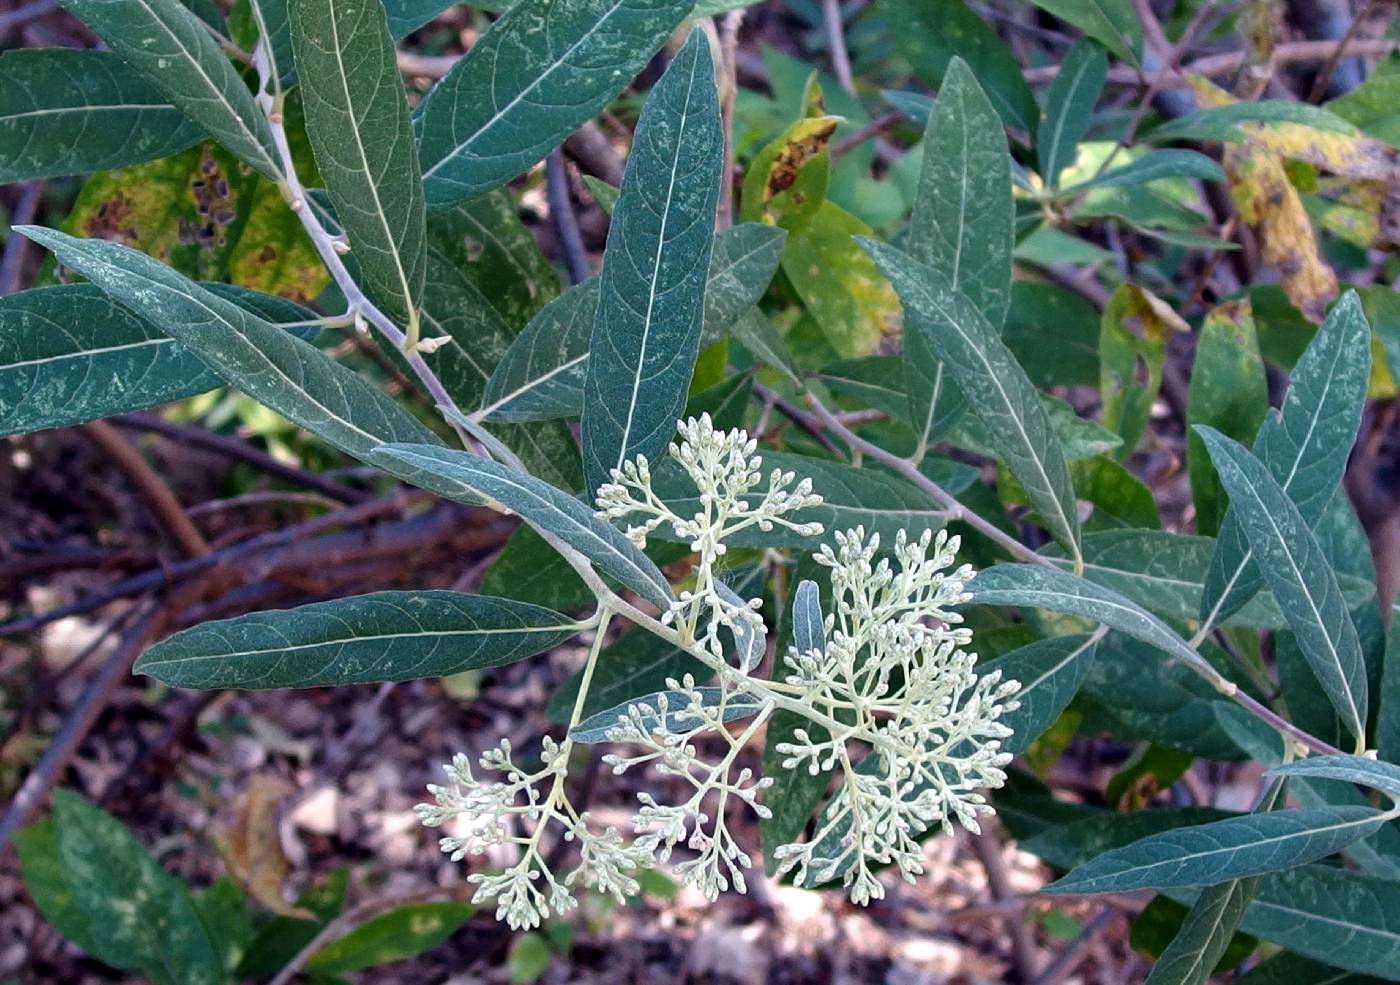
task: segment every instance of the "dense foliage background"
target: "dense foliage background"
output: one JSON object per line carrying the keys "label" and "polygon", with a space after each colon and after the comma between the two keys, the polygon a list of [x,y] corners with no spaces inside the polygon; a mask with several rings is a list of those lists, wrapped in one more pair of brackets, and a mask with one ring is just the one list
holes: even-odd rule
{"label": "dense foliage background", "polygon": [[[448,4],[431,0],[30,0],[0,12],[0,435],[0,982],[404,981],[1178,982],[1307,983],[1400,980],[1400,644],[1391,619],[1400,578],[1400,261],[1400,32],[1389,0],[814,0]],[[441,761],[509,739],[520,750],[709,667],[673,640],[586,613],[603,596],[554,547],[557,534],[649,613],[692,582],[693,551],[663,528],[642,557],[574,499],[639,451],[659,461],[677,418],[701,415],[753,434],[767,463],[809,478],[826,503],[801,515],[832,532],[954,529],[980,575],[964,613],[982,662],[1023,683],[996,821],[926,841],[927,874],[863,908],[773,874],[772,848],[817,830],[832,777],[780,768],[800,716],[778,707],[740,761],[775,778],[768,818],[736,812],[729,830],[755,859],[747,894],[708,901],[660,865],[623,902],[586,890],[577,909],[514,932],[472,901],[464,874],[510,865],[508,851],[450,863],[411,813]],[[783,526],[737,539],[724,576],[741,596],[764,600],[754,675],[777,681],[798,620],[816,538]],[[571,801],[621,829],[655,776],[613,773],[581,738],[569,780]],[[445,633],[485,625],[502,640],[415,651],[404,619],[354,597],[391,590],[445,607]],[[200,629],[202,623],[320,603],[332,607]],[[688,503],[672,472],[657,469],[662,499]],[[451,457],[442,444],[485,452],[501,465]]]}

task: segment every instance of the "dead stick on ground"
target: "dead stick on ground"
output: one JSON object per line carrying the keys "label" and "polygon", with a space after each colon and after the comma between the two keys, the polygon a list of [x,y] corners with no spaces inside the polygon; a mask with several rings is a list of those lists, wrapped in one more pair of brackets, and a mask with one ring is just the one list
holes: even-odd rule
{"label": "dead stick on ground", "polygon": [[[989,818],[983,822],[983,830],[972,837],[972,843],[987,875],[989,891],[993,899],[999,902],[1015,899],[1017,895],[1010,882],[1002,852],[1002,844]],[[1004,919],[1010,941],[1016,980],[1028,984],[1036,976],[1036,951],[1029,929],[1025,923],[1023,911],[1018,910],[1005,914]]]}
{"label": "dead stick on ground", "polygon": [[108,422],[99,420],[81,426],[80,431],[94,444],[124,473],[134,486],[137,493],[153,514],[158,524],[188,558],[197,558],[210,554],[209,546],[165,481],[154,472],[139,452]]}
{"label": "dead stick on ground", "polygon": [[153,603],[123,636],[121,642],[90,682],[38,761],[21,784],[0,820],[0,850],[8,843],[12,835],[28,821],[95,723],[111,694],[128,673],[136,658],[151,638],[158,634],[164,623]]}
{"label": "dead stick on ground", "polygon": [[1087,924],[1076,939],[1049,965],[1041,975],[1033,980],[1032,985],[1059,985],[1077,969],[1101,934],[1111,922],[1119,916],[1119,911],[1110,907],[1104,909]]}

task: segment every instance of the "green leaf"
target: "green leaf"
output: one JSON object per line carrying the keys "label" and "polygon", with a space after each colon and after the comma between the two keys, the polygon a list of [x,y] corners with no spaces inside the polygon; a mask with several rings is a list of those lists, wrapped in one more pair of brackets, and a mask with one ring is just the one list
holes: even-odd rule
{"label": "green leaf", "polygon": [[1335,114],[1307,103],[1284,100],[1261,100],[1252,102],[1238,102],[1201,109],[1169,121],[1151,131],[1146,138],[1155,144],[1179,140],[1188,141],[1245,142],[1246,134],[1236,125],[1242,123],[1277,123],[1296,124],[1333,133],[1353,135],[1359,131],[1354,126]]}
{"label": "green leaf", "polygon": [[160,92],[112,53],[57,48],[11,50],[0,55],[0,184],[69,175],[127,166],[177,153],[200,139],[201,131]]}
{"label": "green leaf", "polygon": [[1336,578],[1306,520],[1265,466],[1247,450],[1205,425],[1195,428],[1204,440],[1265,577],[1315,675],[1353,736],[1364,744],[1368,702],[1366,669],[1357,633]]}
{"label": "green leaf", "polygon": [[86,914],[78,904],[68,881],[60,855],[56,829],[51,818],[24,827],[13,835],[13,842],[18,858],[25,889],[47,922],[70,942],[88,955],[111,964],[126,959],[120,951],[108,951],[106,937],[93,933]]}
{"label": "green leaf", "polygon": [[999,564],[980,572],[970,586],[973,604],[1006,605],[1039,608],[1093,620],[1102,623],[1149,644],[1187,663],[1202,664],[1204,659],[1159,619],[1118,593],[1066,572],[1027,564]]}
{"label": "green leaf", "polygon": [[[1122,529],[1091,533],[1084,537],[1084,578],[1115,591],[1163,617],[1183,621],[1195,620],[1214,545],[1212,539],[1152,529]],[[1285,617],[1270,594],[1259,594],[1230,618],[1229,624],[1274,629],[1287,628]],[[1350,577],[1339,580],[1349,607],[1375,594],[1371,584]],[[1042,552],[1067,571],[1073,564],[1052,547]]]}
{"label": "green leaf", "polygon": [[1119,459],[1125,458],[1134,451],[1145,430],[1160,387],[1169,334],[1173,329],[1186,331],[1187,326],[1166,304],[1146,290],[1127,282],[1115,290],[1105,307],[1101,318],[1099,346],[1103,427],[1120,435],[1123,440],[1118,452]]}
{"label": "green leaf", "polygon": [[[569,730],[569,737],[580,743],[595,744],[609,741],[608,733],[616,727],[623,716],[628,715],[643,726],[650,725],[653,732],[679,734],[699,727],[704,720],[691,712],[690,699],[685,692],[663,691],[637,698],[586,718]],[[708,709],[723,707],[721,720],[727,722],[751,717],[762,709],[763,703],[758,697],[743,693],[726,695],[721,687],[700,687],[695,689],[699,693],[700,707]]]}
{"label": "green leaf", "polygon": [[192,282],[147,256],[113,243],[78,239],[40,227],[15,227],[18,231],[52,250],[63,264],[84,275],[125,306],[135,309],[192,352],[229,383],[348,454],[362,459],[385,441],[436,442],[436,438],[409,413],[352,371],[329,359],[317,349]]}
{"label": "green leaf", "polygon": [[160,866],[119,821],[74,794],[60,788],[54,792],[54,823],[62,866],[74,900],[99,939],[103,959],[123,969],[141,971],[157,985],[220,985],[224,980],[222,965],[182,884]]}
{"label": "green leaf", "polygon": [[609,481],[610,472],[638,455],[654,457],[674,435],[700,344],[705,292],[723,154],[718,101],[708,43],[703,32],[694,31],[649,96],[640,119],[608,237],[587,363],[581,431],[587,488],[596,489]]}
{"label": "green leaf", "polygon": [[[760,467],[765,474],[775,469],[811,479],[813,491],[824,498],[823,504],[787,514],[785,518],[796,524],[819,522],[828,536],[835,532],[863,526],[868,533],[877,533],[889,545],[900,530],[914,540],[926,530],[941,530],[945,523],[944,509],[913,485],[891,474],[797,454],[764,450]],[[691,516],[704,510],[694,484],[677,462],[668,459],[653,466],[653,490],[680,516]],[[727,542],[728,546],[811,548],[812,538],[775,523],[772,530],[763,530],[756,524],[734,534]],[[753,489],[745,499],[754,505],[764,497],[761,489]],[[652,536],[668,539],[676,536],[665,524]]]}
{"label": "green leaf", "polygon": [[1031,0],[1037,6],[1063,21],[1074,26],[1100,42],[1117,57],[1134,65],[1140,62],[1143,41],[1140,22],[1128,0]]}
{"label": "green leaf", "polygon": [[1079,533],[1073,489],[1065,459],[1034,386],[989,323],[966,297],[948,285],[946,278],[889,246],[868,239],[862,243],[883,273],[893,282],[905,308],[906,326],[923,333],[933,352],[945,363],[986,428],[999,457],[1015,475],[1052,535],[1077,557]]}
{"label": "green leaf", "polygon": [[990,97],[1005,124],[1028,134],[1033,133],[1040,116],[1034,96],[1024,80],[1020,64],[995,31],[961,0],[880,0],[878,7],[900,52],[910,63],[916,75],[928,86],[939,89],[953,57],[960,57],[968,63]]}
{"label": "green leaf", "polygon": [[1082,865],[1043,890],[1050,894],[1119,892],[1209,885],[1294,867],[1331,855],[1352,842],[1371,835],[1388,819],[1384,813],[1370,808],[1316,807],[1240,816],[1203,825],[1164,832],[1107,852]]}
{"label": "green leaf", "polygon": [[1049,729],[1075,696],[1093,660],[1097,642],[1090,634],[1047,638],[1017,649],[993,660],[977,663],[979,677],[1000,670],[1003,679],[1020,681],[1021,687],[1015,698],[1021,704],[1017,710],[1003,715],[999,721],[1014,733],[1001,742],[1003,751],[1020,754]]}
{"label": "green leaf", "polygon": [[473,912],[472,907],[455,901],[402,905],[361,925],[317,951],[305,965],[307,971],[323,975],[345,974],[409,958],[437,947],[459,930]]}
{"label": "green leaf", "polygon": [[247,902],[236,880],[228,874],[220,877],[191,899],[226,972],[232,972],[237,966],[256,934]]}
{"label": "green leaf", "polygon": [[[482,415],[493,421],[522,422],[580,415],[589,343],[597,310],[600,281],[595,276],[547,304],[515,339],[492,374],[483,397]],[[781,256],[784,231],[746,222],[715,237],[707,280],[700,345],[704,347],[718,340],[735,319],[751,308],[766,289]]]}
{"label": "green leaf", "polygon": [[1270,776],[1296,777],[1331,780],[1363,786],[1378,790],[1393,801],[1400,803],[1400,766],[1363,756],[1341,755],[1315,756],[1277,766],[1270,770]]}
{"label": "green leaf", "polygon": [[325,924],[341,912],[344,904],[349,870],[341,867],[330,870],[322,880],[303,891],[296,901],[296,908],[314,915],[314,919],[301,919],[282,916],[275,917],[258,931],[236,969],[234,978],[242,979],[274,975],[311,943]]}
{"label": "green leaf", "polygon": [[[384,0],[383,4],[392,36],[396,41],[401,40],[409,34],[428,23],[454,4],[452,0]],[[491,9],[481,4],[476,4],[478,9]]]}
{"label": "green leaf", "polygon": [[424,197],[407,104],[381,0],[297,0],[291,7],[291,34],[306,115],[306,129],[326,190],[372,300],[399,323],[415,324],[427,265]]}
{"label": "green leaf", "polygon": [[374,452],[370,458],[406,480],[450,499],[474,504],[484,495],[512,511],[541,532],[559,538],[622,583],[662,609],[670,608],[671,588],[662,573],[621,532],[593,516],[592,511],[580,501],[535,478],[476,455],[440,447],[406,444],[388,445]]}
{"label": "green leaf", "polygon": [[[1191,907],[1179,929],[1160,956],[1145,985],[1203,985],[1227,954],[1246,909],[1257,891],[1259,879],[1255,877],[1228,881],[1206,889]],[[1284,783],[1278,782],[1270,787],[1255,814],[1276,810],[1284,799]]]}
{"label": "green leaf", "polygon": [[579,623],[555,611],[511,600],[440,591],[382,592],[200,624],[168,638],[145,652],[133,668],[175,687],[258,689],[325,686],[446,676],[466,670],[504,665],[553,647],[577,633]]}
{"label": "green leaf", "polygon": [[494,189],[536,163],[582,123],[592,117],[631,81],[690,10],[691,0],[580,0],[568,3],[517,3],[491,26],[428,95],[415,116],[427,203],[436,209]]}
{"label": "green leaf", "polygon": [[1065,197],[1098,188],[1133,187],[1164,178],[1185,178],[1225,182],[1225,176],[1219,165],[1212,159],[1196,151],[1181,149],[1152,150],[1128,163],[1123,164],[1062,190],[1060,196]]}
{"label": "green leaf", "polygon": [[824,618],[821,607],[819,586],[813,580],[802,580],[793,594],[792,613],[792,630],[793,644],[800,653],[825,652]]}
{"label": "green leaf", "polygon": [[280,172],[272,131],[250,92],[207,27],[176,0],[63,0],[63,7],[86,24],[134,70],[163,92],[170,102],[236,156],[275,182]]}
{"label": "green leaf", "polygon": [[1020,847],[1056,868],[1071,869],[1084,864],[1107,852],[1121,848],[1154,835],[1240,816],[1219,809],[1200,807],[1159,807],[1123,814],[1100,809],[1090,816],[1055,825],[1023,841]]}
{"label": "green leaf", "polygon": [[[1198,424],[1207,424],[1239,442],[1252,442],[1269,409],[1267,383],[1251,310],[1247,300],[1220,305],[1208,312],[1199,335],[1190,378],[1186,416],[1188,429]],[[1186,455],[1198,532],[1212,537],[1218,532],[1228,503],[1201,438],[1188,430]]]}
{"label": "green leaf", "polygon": [[1396,882],[1314,864],[1264,878],[1242,924],[1242,930],[1306,956],[1349,970],[1394,979],[1400,956],[1400,886]]}
{"label": "green leaf", "polygon": [[1396,70],[1396,58],[1392,55],[1389,59],[1379,64],[1358,87],[1327,103],[1325,109],[1359,128],[1364,132],[1394,146],[1400,145],[1400,74]]}
{"label": "green leaf", "polygon": [[[1316,524],[1339,485],[1358,429],[1370,370],[1369,328],[1355,296],[1349,293],[1336,304],[1293,369],[1290,386],[1283,400],[1281,420],[1266,419],[1255,441],[1255,452],[1310,526]],[[1201,603],[1201,619],[1210,627],[1241,607],[1264,582],[1237,513],[1232,507],[1222,523]]]}
{"label": "green leaf", "polygon": [[1232,985],[1379,985],[1383,979],[1342,972],[1335,968],[1301,956],[1284,952],[1265,960],[1234,980]]}
{"label": "green leaf", "polygon": [[[962,58],[952,58],[924,135],[923,163],[906,241],[909,256],[943,274],[951,285],[983,311],[992,327],[1001,328],[1010,299],[1013,217],[1009,156],[1005,135],[995,110]],[[922,448],[965,412],[967,404],[920,331],[904,335],[904,372],[912,422]]]}
{"label": "green leaf", "polygon": [[[0,435],[66,426],[178,400],[218,386],[221,381],[197,358],[149,322],[133,314],[88,283],[33,289],[0,298],[0,428]],[[254,297],[278,303],[280,320],[296,321],[313,315],[299,306],[230,286],[210,284],[204,287],[223,298],[247,306]]]}
{"label": "green leaf", "polygon": [[512,942],[507,958],[506,967],[512,985],[525,985],[538,979],[548,968],[552,959],[552,953],[548,941],[542,934],[530,932],[518,935]]}
{"label": "green leaf", "polygon": [[431,242],[445,253],[481,294],[485,296],[510,327],[517,332],[546,304],[561,293],[558,273],[542,253],[533,234],[521,220],[513,197],[508,189],[499,189],[449,208],[435,211],[430,217],[428,229]]}
{"label": "green leaf", "polygon": [[1041,122],[1036,135],[1036,149],[1040,175],[1046,187],[1052,191],[1059,187],[1059,174],[1076,159],[1078,145],[1088,131],[1094,108],[1102,92],[1107,72],[1107,57],[1100,47],[1082,38],[1064,57],[1045,97],[1045,117]]}

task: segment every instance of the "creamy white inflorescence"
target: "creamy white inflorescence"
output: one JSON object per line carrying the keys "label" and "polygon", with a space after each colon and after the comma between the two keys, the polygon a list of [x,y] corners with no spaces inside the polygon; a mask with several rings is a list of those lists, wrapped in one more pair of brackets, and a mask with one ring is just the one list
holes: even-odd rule
{"label": "creamy white inflorescence", "polygon": [[[756,443],[742,430],[719,432],[706,416],[680,423],[681,441],[668,449],[697,489],[699,508],[690,518],[679,515],[653,491],[651,468],[643,457],[625,464],[596,494],[599,518],[639,520],[626,531],[638,546],[665,524],[697,554],[691,584],[661,617],[662,630],[714,671],[714,683],[700,687],[692,677],[667,681],[668,692],[636,700],[607,714],[606,740],[628,748],[603,757],[617,774],[642,765],[675,780],[681,796],[666,805],[641,792],[630,843],[613,827],[596,833],[568,801],[564,785],[574,738],[544,740],[534,771],[516,764],[508,741],[480,756],[480,767],[499,778],[479,782],[463,754],[446,767],[450,784],[429,788],[436,802],[415,808],[428,827],[454,822],[462,833],[441,839],[441,848],[456,860],[504,844],[517,846],[518,860],[498,875],[472,874],[477,902],[496,900],[498,917],[519,929],[577,905],[574,891],[583,885],[622,899],[638,891],[634,870],[667,861],[678,844],[693,852],[674,871],[712,900],[729,887],[743,892],[751,859],[725,825],[731,806],[742,805],[769,817],[758,797],[773,781],[735,763],[776,706],[803,714],[810,723],[778,747],[785,768],[834,773],[837,783],[809,841],[778,847],[776,857],[801,885],[841,880],[856,903],[884,896],[875,868],[893,863],[908,881],[923,871],[919,835],[936,824],[951,832],[953,820],[976,832],[979,816],[993,811],[980,791],[1005,783],[1003,740],[1012,733],[998,719],[1017,707],[1018,683],[976,673],[970,634],[954,607],[969,600],[970,566],[953,567],[959,541],[943,532],[909,541],[901,531],[888,557],[861,528],[839,533],[814,556],[830,573],[832,610],[825,616],[821,646],[787,653],[782,681],[749,677],[765,651],[760,599],[743,600],[720,580],[715,569],[731,537],[749,527],[782,525],[807,537],[821,534],[820,524],[790,515],[822,504],[809,481],[775,469],[764,479]],[[578,864],[561,878],[550,871],[540,844],[550,825],[579,846]]]}

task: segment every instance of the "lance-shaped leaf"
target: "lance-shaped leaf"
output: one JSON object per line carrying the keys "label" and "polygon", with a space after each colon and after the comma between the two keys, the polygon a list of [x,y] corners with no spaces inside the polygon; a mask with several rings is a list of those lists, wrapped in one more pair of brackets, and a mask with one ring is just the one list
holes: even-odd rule
{"label": "lance-shaped leaf", "polygon": [[[1316,524],[1337,489],[1357,433],[1370,371],[1370,331],[1357,297],[1349,292],[1335,306],[1293,369],[1290,386],[1283,400],[1281,420],[1266,419],[1254,444],[1256,453],[1311,527]],[[1222,522],[1201,602],[1201,620],[1211,627],[1229,616],[1255,594],[1264,581],[1236,511],[1232,506]]]}
{"label": "lance-shaped leaf", "polygon": [[[588,348],[598,304],[600,278],[594,277],[547,304],[517,337],[493,373],[484,396],[482,414],[490,421],[521,422],[579,415],[582,410]],[[781,257],[785,231],[755,223],[744,223],[715,237],[705,290],[704,311],[700,343],[702,349],[718,340],[765,292]]]}
{"label": "lance-shaped leaf", "polygon": [[[1145,985],[1203,985],[1227,951],[1249,904],[1258,889],[1259,876],[1228,881],[1206,889],[1192,906],[1179,930],[1154,966]],[[1278,809],[1284,800],[1285,784],[1281,781],[1272,784],[1255,813],[1260,814]]]}
{"label": "lance-shaped leaf", "polygon": [[1153,150],[1132,161],[1109,170],[1062,190],[1061,196],[1069,196],[1097,188],[1132,187],[1163,178],[1191,178],[1221,182],[1225,180],[1224,172],[1214,160],[1199,152],[1181,149]]}
{"label": "lance-shaped leaf", "polygon": [[1282,951],[1256,965],[1232,980],[1232,985],[1379,985],[1381,979],[1342,971],[1337,968],[1300,955]]}
{"label": "lance-shaped leaf", "polygon": [[1241,446],[1208,427],[1199,425],[1195,430],[1202,436],[1266,579],[1296,637],[1300,649],[1345,725],[1359,741],[1364,741],[1368,707],[1367,674],[1359,639],[1335,574],[1313,532],[1299,510],[1261,462]]}
{"label": "lance-shaped leaf", "polygon": [[[652,729],[656,734],[679,734],[699,726],[703,720],[692,712],[691,700],[685,692],[665,691],[642,697],[589,717],[569,730],[569,737],[578,742],[593,744],[608,741],[608,735],[626,716],[639,727]],[[748,694],[731,694],[725,699],[723,689],[716,687],[701,687],[696,689],[699,694],[700,707],[707,709],[719,707],[723,698],[722,721],[727,722],[751,717],[763,708],[763,700]]]}
{"label": "lance-shaped leaf", "polygon": [[990,661],[977,663],[979,677],[999,670],[1004,680],[1016,680],[1022,685],[1015,698],[1020,704],[1019,709],[1002,715],[999,721],[1014,733],[1002,742],[1002,750],[1015,754],[1023,752],[1051,726],[1075,696],[1092,662],[1098,639],[1092,635],[1071,635],[1040,640]]}
{"label": "lance-shaped leaf", "polygon": [[[182,399],[218,386],[222,381],[203,362],[150,322],[134,315],[90,283],[31,289],[0,299],[0,435],[67,426]],[[204,288],[274,321],[297,321],[314,316],[299,305],[229,285],[208,283]]]}
{"label": "lance-shaped leaf", "polygon": [[821,607],[819,586],[813,580],[802,580],[794,593],[792,605],[792,641],[799,653],[806,653],[814,651],[823,652],[825,647],[824,618]]}
{"label": "lance-shaped leaf", "polygon": [[[953,287],[967,296],[986,316],[989,323],[998,330],[1004,322],[1010,298],[1013,215],[1009,155],[1000,118],[965,62],[954,56],[943,80],[925,131],[923,164],[907,236],[907,250],[914,259],[942,273]],[[903,365],[911,417],[922,446],[965,413],[967,403],[920,331],[905,332]]]}
{"label": "lance-shaped leaf", "polygon": [[417,113],[416,126],[428,205],[436,208],[489,191],[529,168],[621,91],[648,61],[690,9],[691,0],[550,0],[514,4],[431,91]]}
{"label": "lance-shaped leaf", "polygon": [[1046,110],[1036,135],[1036,149],[1040,175],[1048,189],[1057,189],[1060,172],[1075,161],[1078,144],[1089,128],[1094,107],[1103,90],[1107,69],[1107,57],[1100,47],[1082,38],[1063,59],[1045,98]]}
{"label": "lance-shaped leaf", "polygon": [[[390,30],[395,40],[399,40],[426,24],[449,7],[453,6],[453,0],[384,0],[383,5],[385,9]],[[503,9],[507,4],[500,4],[495,6],[480,6],[480,9]]]}
{"label": "lance-shaped leaf", "polygon": [[[1084,558],[1082,577],[1111,589],[1158,615],[1185,622],[1196,619],[1202,590],[1214,549],[1213,539],[1152,529],[1118,529],[1089,534],[1083,538]],[[1233,615],[1226,624],[1276,629],[1287,628],[1287,623],[1273,595],[1261,592]],[[1374,583],[1352,576],[1339,576],[1339,584],[1350,609],[1374,597]],[[1040,552],[1067,571],[1073,564],[1055,544]]]}
{"label": "lance-shaped leaf", "polygon": [[1167,831],[1105,853],[1080,866],[1044,890],[1049,893],[1095,893],[1215,885],[1225,881],[1288,869],[1325,857],[1374,832],[1389,818],[1385,813],[1368,807],[1312,807],[1231,818],[1199,826]]}
{"label": "lance-shaped leaf", "polygon": [[327,686],[445,676],[467,670],[500,666],[555,646],[578,632],[579,623],[553,610],[505,599],[443,591],[377,593],[204,623],[173,635],[144,653],[133,669],[176,687],[256,689]]}
{"label": "lance-shaped leaf", "polygon": [[88,25],[126,63],[165,94],[169,101],[232,153],[275,182],[280,174],[272,131],[249,90],[219,46],[210,30],[178,0],[64,0],[63,7]]}
{"label": "lance-shaped leaf", "polygon": [[156,985],[218,985],[225,980],[218,957],[182,883],[163,869],[116,819],[69,791],[61,789],[54,792],[54,826],[63,872],[74,899],[105,960],[123,969],[138,970]]}
{"label": "lance-shaped leaf", "polygon": [[386,441],[436,442],[436,437],[403,408],[351,370],[335,362],[310,345],[169,269],[148,256],[111,242],[77,239],[53,230],[29,226],[15,229],[53,251],[60,262],[86,277],[125,307],[136,311],[196,355],[225,381],[350,455],[363,459],[371,450]]}
{"label": "lance-shaped leaf", "polygon": [[1342,754],[1327,756],[1315,756],[1278,766],[1270,770],[1270,775],[1288,777],[1332,780],[1364,786],[1378,790],[1393,801],[1400,803],[1400,766],[1366,757]]}
{"label": "lance-shaped leaf", "polygon": [[1040,395],[994,329],[965,295],[950,286],[942,273],[918,263],[898,250],[873,240],[861,240],[867,251],[894,285],[904,307],[906,328],[923,333],[933,353],[944,362],[986,428],[986,437],[1000,458],[1017,478],[1048,530],[1075,558],[1079,558],[1079,529],[1073,487],[1062,449],[1040,399]]}
{"label": "lance-shaped leaf", "polygon": [[[1194,357],[1188,394],[1187,425],[1206,424],[1243,443],[1253,440],[1268,411],[1268,393],[1263,362],[1259,353],[1255,324],[1249,301],[1223,303],[1210,311],[1203,322]],[[1226,507],[1225,498],[1202,440],[1193,433],[1188,435],[1186,455],[1193,501],[1196,507],[1198,532],[1213,536],[1218,532]]]}
{"label": "lance-shaped leaf", "polygon": [[1322,865],[1312,865],[1264,878],[1242,924],[1243,930],[1271,942],[1341,968],[1394,980],[1397,964],[1400,960],[1400,886],[1393,881]]}
{"label": "lance-shaped leaf", "polygon": [[675,432],[699,348],[704,299],[723,152],[718,103],[708,42],[702,32],[694,31],[649,96],[639,121],[607,241],[585,379],[582,442],[587,487],[595,490],[609,480],[610,472],[638,455],[655,456]]}
{"label": "lance-shaped leaf", "polygon": [[370,296],[393,318],[408,325],[412,339],[427,266],[425,206],[419,164],[410,126],[409,112],[381,0],[297,0],[291,6],[291,33],[305,109],[307,134],[339,224],[347,238]]}
{"label": "lance-shaped leaf", "polygon": [[669,608],[671,593],[669,584],[656,566],[617,529],[594,517],[591,510],[575,498],[531,476],[470,453],[433,446],[398,444],[384,446],[371,455],[372,460],[401,478],[450,499],[475,504],[484,496],[511,510],[543,534],[560,539],[623,584],[663,609]]}
{"label": "lance-shaped leaf", "polygon": [[201,131],[168,98],[112,53],[69,49],[19,49],[0,55],[0,184],[119,168],[174,154],[201,138]]}
{"label": "lance-shaped leaf", "polygon": [[1035,5],[1082,31],[1100,42],[1118,57],[1135,65],[1139,62],[1143,43],[1141,25],[1129,0],[1033,0]]}
{"label": "lance-shaped leaf", "polygon": [[999,564],[980,572],[970,586],[974,604],[1023,606],[1078,616],[1100,622],[1160,649],[1169,655],[1199,666],[1205,662],[1185,641],[1158,618],[1120,594],[1067,572],[1026,564]]}

